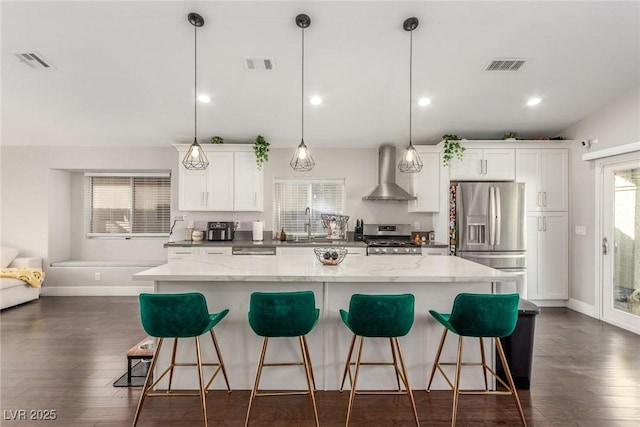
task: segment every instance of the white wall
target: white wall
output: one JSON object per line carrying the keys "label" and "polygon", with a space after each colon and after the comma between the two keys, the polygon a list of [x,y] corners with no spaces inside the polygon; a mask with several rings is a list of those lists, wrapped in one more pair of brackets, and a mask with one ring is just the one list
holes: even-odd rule
{"label": "white wall", "polygon": [[[605,107],[565,131],[563,135],[570,139],[576,140],[571,150],[571,184],[570,261],[570,298],[590,306],[594,305],[596,280],[594,276],[595,255],[596,235],[595,210],[595,175],[594,162],[584,162],[581,156],[588,151],[582,147],[580,140],[599,139],[598,144],[591,146],[590,150],[599,150],[629,143],[640,141],[640,86],[633,89]],[[573,234],[576,225],[586,226],[588,232],[584,237]]]}

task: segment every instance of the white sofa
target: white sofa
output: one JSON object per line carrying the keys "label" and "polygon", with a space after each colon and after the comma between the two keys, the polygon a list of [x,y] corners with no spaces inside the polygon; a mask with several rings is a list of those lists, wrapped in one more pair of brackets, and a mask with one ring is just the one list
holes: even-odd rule
{"label": "white sofa", "polygon": [[[10,278],[0,278],[0,309],[4,309],[10,307],[40,298],[41,287],[33,287],[18,279]],[[42,259],[34,257],[16,257],[5,267],[25,268],[29,267],[36,268],[42,268]],[[8,248],[2,248],[2,258],[6,261],[9,253]]]}

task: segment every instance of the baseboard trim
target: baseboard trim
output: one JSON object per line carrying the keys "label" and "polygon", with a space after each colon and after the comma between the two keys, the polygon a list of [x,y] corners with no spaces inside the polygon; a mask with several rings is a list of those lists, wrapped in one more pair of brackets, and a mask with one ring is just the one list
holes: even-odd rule
{"label": "baseboard trim", "polygon": [[567,308],[588,316],[595,318],[597,318],[595,308],[594,306],[575,299],[569,299],[566,304]]}
{"label": "baseboard trim", "polygon": [[44,286],[42,290],[41,296],[50,296],[54,297],[63,296],[135,296],[145,292],[153,293],[154,289],[153,286],[60,286],[48,287]]}

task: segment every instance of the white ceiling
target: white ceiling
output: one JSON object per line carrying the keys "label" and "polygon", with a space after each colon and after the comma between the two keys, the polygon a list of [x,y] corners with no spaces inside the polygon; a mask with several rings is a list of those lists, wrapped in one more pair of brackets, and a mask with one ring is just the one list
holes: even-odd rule
{"label": "white ceiling", "polygon": [[[228,142],[250,142],[260,133],[274,146],[293,146],[299,144],[301,125],[301,30],[293,23],[296,14],[307,13],[313,22],[305,32],[305,98],[318,93],[325,99],[321,106],[305,105],[305,142],[310,147],[371,147],[388,142],[406,144],[409,132],[409,34],[401,28],[405,17],[418,16],[421,24],[414,33],[413,100],[428,95],[433,101],[428,107],[413,106],[413,143],[436,143],[445,132],[468,138],[498,138],[512,130],[527,138],[554,136],[640,83],[640,1],[585,1],[493,1],[328,2],[324,1],[194,2],[139,1],[107,2],[1,2],[2,69],[2,144],[7,145],[168,146],[174,143],[188,143],[193,139],[194,31],[186,17],[192,10],[205,16],[205,26],[198,30],[198,91],[211,94],[211,104],[198,104],[198,137],[201,143],[218,134]],[[529,61],[520,72],[483,72],[490,59],[515,57]],[[266,56],[275,58],[275,72],[250,72],[243,69],[242,56]],[[13,54],[35,51],[52,63],[55,70],[34,70],[22,64]],[[524,106],[528,96],[542,97],[543,102],[534,108]]]}

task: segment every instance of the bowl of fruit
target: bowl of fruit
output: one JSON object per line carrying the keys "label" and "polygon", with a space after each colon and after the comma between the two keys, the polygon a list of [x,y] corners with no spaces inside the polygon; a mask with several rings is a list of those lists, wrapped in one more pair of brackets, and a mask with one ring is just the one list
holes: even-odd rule
{"label": "bowl of fruit", "polygon": [[329,247],[323,248],[317,247],[319,248],[314,248],[315,255],[320,262],[325,265],[338,265],[345,257],[348,251],[347,249],[343,247],[339,248],[335,247]]}

